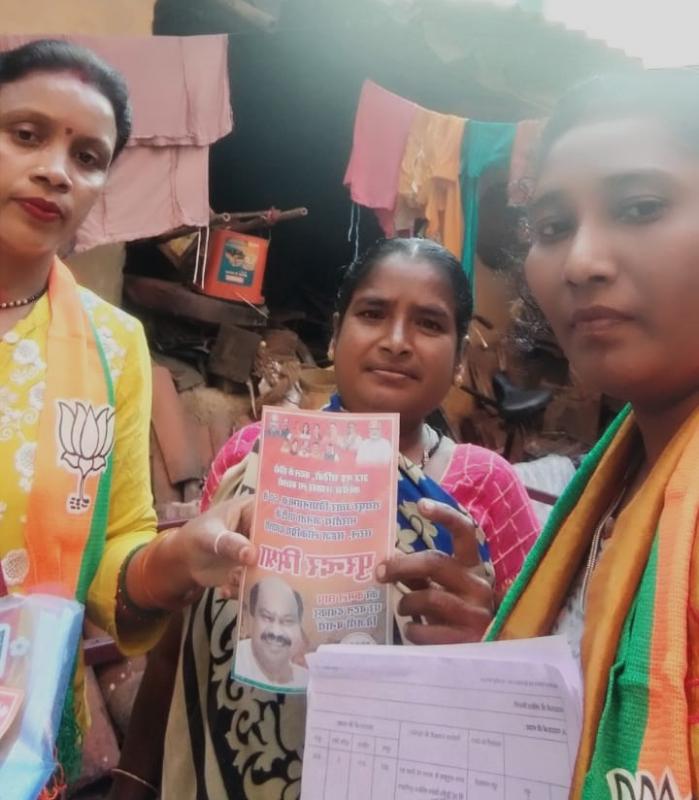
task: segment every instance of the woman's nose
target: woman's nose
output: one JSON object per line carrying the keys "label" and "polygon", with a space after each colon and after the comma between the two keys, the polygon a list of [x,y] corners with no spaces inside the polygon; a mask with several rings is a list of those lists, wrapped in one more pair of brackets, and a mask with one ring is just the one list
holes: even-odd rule
{"label": "woman's nose", "polygon": [[31,177],[33,182],[59,192],[68,192],[72,186],[72,182],[67,169],[68,156],[59,146],[43,151],[41,159],[33,169]]}
{"label": "woman's nose", "polygon": [[573,238],[563,266],[563,275],[566,282],[575,286],[580,286],[592,282],[604,282],[613,280],[617,273],[617,265],[607,235],[602,226],[587,223],[579,226]]}
{"label": "woman's nose", "polygon": [[408,334],[408,326],[406,321],[400,317],[395,319],[390,320],[382,342],[383,346],[392,353],[398,355],[410,350],[410,344]]}

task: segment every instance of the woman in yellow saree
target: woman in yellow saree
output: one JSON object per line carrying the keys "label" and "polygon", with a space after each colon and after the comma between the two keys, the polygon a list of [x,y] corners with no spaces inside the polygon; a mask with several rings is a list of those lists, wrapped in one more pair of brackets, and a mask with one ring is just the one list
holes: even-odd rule
{"label": "woman in yellow saree", "polygon": [[[246,538],[233,533],[238,518],[225,508],[156,539],[149,477],[150,361],[141,324],[78,285],[56,254],[66,248],[102,191],[113,160],[125,146],[131,129],[127,88],[121,76],[88,51],[63,41],[43,40],[0,54],[0,595],[41,591],[65,595],[83,602],[90,617],[115,637],[124,652],[144,651],[154,643],[164,624],[166,611],[183,608],[202,586],[226,586],[232,569],[255,558]],[[74,686],[68,694],[59,741],[60,759],[69,775],[79,767],[80,740],[87,723],[79,658]]]}

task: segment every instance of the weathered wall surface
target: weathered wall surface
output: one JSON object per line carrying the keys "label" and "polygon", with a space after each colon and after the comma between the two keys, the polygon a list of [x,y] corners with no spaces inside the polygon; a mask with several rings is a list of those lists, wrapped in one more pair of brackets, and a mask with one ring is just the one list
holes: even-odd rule
{"label": "weathered wall surface", "polygon": [[147,35],[151,33],[155,0],[1,0],[0,33],[30,34],[73,33],[88,35]]}

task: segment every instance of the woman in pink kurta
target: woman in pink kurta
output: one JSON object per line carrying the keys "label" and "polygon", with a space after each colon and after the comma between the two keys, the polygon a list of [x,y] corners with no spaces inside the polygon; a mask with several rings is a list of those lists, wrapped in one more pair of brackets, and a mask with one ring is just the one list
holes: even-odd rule
{"label": "woman in pink kurta", "polygon": [[[471,313],[472,298],[461,265],[444,247],[424,239],[382,241],[349,269],[339,293],[332,346],[338,394],[332,398],[328,413],[345,409],[353,413],[396,413],[400,415],[397,535],[394,555],[376,568],[376,579],[403,589],[395,592],[395,643],[432,644],[478,640],[490,622],[497,599],[516,575],[539,529],[525,491],[510,465],[496,454],[474,445],[457,445],[424,422],[455,382],[460,382],[464,338]],[[230,674],[235,656],[237,601],[219,592],[206,592],[184,615],[182,631],[173,637],[178,664],[163,756],[152,760],[163,764],[162,799],[235,797],[241,800],[295,800],[299,797],[306,700],[303,695],[278,695],[238,683]],[[246,476],[261,428],[252,424],[233,436],[216,458],[206,485],[203,507],[234,491],[237,498],[255,490]],[[356,432],[343,426],[344,439],[332,445],[360,449]],[[126,749],[137,759],[154,740],[139,745],[131,741]],[[307,434],[289,430],[286,434],[292,450]],[[161,686],[172,680],[164,672],[147,684]],[[157,656],[149,662],[149,671],[161,659]]]}

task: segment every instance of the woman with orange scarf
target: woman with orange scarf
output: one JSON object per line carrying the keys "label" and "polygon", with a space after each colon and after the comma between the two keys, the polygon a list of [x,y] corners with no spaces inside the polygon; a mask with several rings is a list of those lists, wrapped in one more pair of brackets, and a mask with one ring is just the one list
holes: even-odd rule
{"label": "woman with orange scarf", "polygon": [[[70,596],[85,604],[89,617],[115,637],[124,653],[143,651],[153,645],[163,626],[166,611],[181,608],[204,586],[226,586],[234,569],[255,559],[247,539],[234,533],[239,517],[229,506],[156,539],[149,475],[150,363],[141,324],[77,285],[56,254],[67,246],[104,187],[110,167],[130,136],[130,111],[124,79],[88,51],[61,41],[39,41],[0,55],[0,499],[0,593],[42,591]],[[73,690],[69,692],[59,742],[61,761],[69,773],[79,765],[79,742],[86,723],[79,665]]]}
{"label": "woman with orange scarf", "polygon": [[532,244],[525,266],[526,279],[580,380],[587,386],[629,403],[583,464],[556,509],[492,624],[491,637],[505,639],[564,633],[581,661],[584,683],[584,720],[571,797],[587,800],[685,800],[699,796],[699,326],[699,77],[695,70],[646,72],[591,81],[568,94],[559,104],[546,128],[530,214]]}

